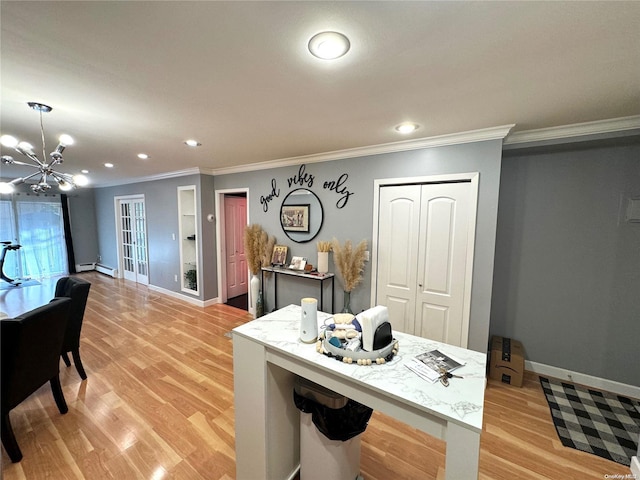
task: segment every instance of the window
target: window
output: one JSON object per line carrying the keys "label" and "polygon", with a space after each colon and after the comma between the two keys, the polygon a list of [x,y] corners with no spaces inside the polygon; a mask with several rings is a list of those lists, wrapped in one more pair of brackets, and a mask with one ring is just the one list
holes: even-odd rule
{"label": "window", "polygon": [[1,218],[0,241],[11,241],[22,245],[21,249],[6,253],[4,270],[5,274],[12,278],[44,278],[68,273],[67,255],[64,234],[62,207],[59,196],[55,195],[14,194],[12,200],[2,200],[0,210]]}

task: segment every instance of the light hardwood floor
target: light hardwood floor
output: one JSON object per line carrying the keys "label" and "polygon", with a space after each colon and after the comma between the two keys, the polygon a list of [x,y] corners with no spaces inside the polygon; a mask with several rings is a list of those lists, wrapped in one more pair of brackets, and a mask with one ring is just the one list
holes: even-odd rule
{"label": "light hardwood floor", "polygon": [[[25,459],[13,465],[2,450],[2,471],[4,479],[196,479],[235,479],[232,341],[225,334],[234,327],[250,320],[248,313],[222,304],[201,309],[129,282],[91,272],[80,275],[92,283],[83,329],[81,356],[89,378],[82,383],[74,367],[66,368],[61,361],[61,381],[70,412],[60,416],[47,384],[10,413],[15,432]],[[480,479],[602,479],[631,473],[627,467],[560,445],[537,376],[528,372],[522,389],[490,381],[486,392],[484,430],[481,438]],[[390,418],[375,412],[362,440],[361,470],[365,480],[424,479],[444,479],[444,443]],[[53,289],[53,283],[0,294],[0,310],[13,315],[48,301]]]}

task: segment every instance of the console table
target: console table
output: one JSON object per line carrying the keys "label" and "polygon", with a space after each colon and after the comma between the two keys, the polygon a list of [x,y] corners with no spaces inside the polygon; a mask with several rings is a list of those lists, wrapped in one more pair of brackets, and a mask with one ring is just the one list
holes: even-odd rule
{"label": "console table", "polygon": [[[479,454],[486,380],[486,354],[473,351],[394,331],[394,336],[399,342],[399,352],[392,361],[382,365],[362,366],[340,362],[316,352],[315,345],[302,343],[299,339],[300,305],[291,305],[233,329],[236,471],[238,480],[268,479],[273,480],[286,480],[294,478],[299,468],[299,412],[294,405],[292,395],[296,374],[446,441],[446,479],[451,480],[478,479]],[[434,349],[440,349],[464,361],[465,365],[455,372],[465,378],[452,378],[447,389],[441,383],[430,384],[404,367],[407,361],[417,355]],[[318,311],[318,321],[321,326],[331,315]]]}
{"label": "console table", "polygon": [[[332,296],[331,303],[331,312],[334,312],[334,303],[335,291],[334,284],[335,274],[331,273],[306,273],[304,272],[286,268],[274,267],[263,267],[261,270],[261,285],[264,285],[264,272],[270,272],[274,273],[274,310],[278,310],[277,281],[278,275],[284,275],[293,276],[305,279],[319,281],[320,289],[319,309],[324,311],[323,295],[324,291],[324,283],[327,279],[331,281]],[[263,294],[267,294],[264,291]]]}

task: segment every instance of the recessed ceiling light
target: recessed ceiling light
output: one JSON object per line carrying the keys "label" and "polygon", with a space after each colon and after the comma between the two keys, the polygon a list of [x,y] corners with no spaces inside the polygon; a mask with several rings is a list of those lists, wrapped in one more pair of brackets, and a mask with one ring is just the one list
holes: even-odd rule
{"label": "recessed ceiling light", "polygon": [[146,159],[150,158],[148,154],[142,153],[140,153],[136,156],[141,159]]}
{"label": "recessed ceiling light", "polygon": [[113,168],[114,166],[114,164],[110,163],[105,163],[104,166],[108,168]]}
{"label": "recessed ceiling light", "polygon": [[308,44],[309,51],[315,56],[322,59],[329,60],[336,59],[346,54],[350,48],[350,43],[348,38],[341,33],[328,31],[319,33],[311,38]]}
{"label": "recessed ceiling light", "polygon": [[90,171],[86,169],[82,169],[81,172],[81,173],[86,174],[90,173],[88,172]]}
{"label": "recessed ceiling light", "polygon": [[201,143],[196,140],[192,139],[190,139],[183,142],[187,145],[191,147],[197,147],[202,145]]}
{"label": "recessed ceiling light", "polygon": [[408,134],[413,132],[419,128],[419,125],[411,122],[405,122],[400,124],[395,127],[395,130],[402,134]]}

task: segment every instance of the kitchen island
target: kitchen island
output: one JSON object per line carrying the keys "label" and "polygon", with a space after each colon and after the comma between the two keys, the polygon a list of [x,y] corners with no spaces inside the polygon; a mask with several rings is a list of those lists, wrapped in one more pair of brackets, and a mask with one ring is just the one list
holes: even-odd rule
{"label": "kitchen island", "polygon": [[[238,480],[285,480],[293,478],[299,469],[299,413],[292,400],[296,374],[446,441],[446,478],[450,480],[477,479],[485,386],[486,354],[473,351],[394,331],[394,336],[399,343],[399,352],[391,361],[381,365],[362,366],[344,363],[317,352],[314,344],[305,344],[299,340],[300,305],[290,305],[233,330],[235,414],[236,470]],[[463,361],[465,365],[455,372],[465,378],[451,378],[449,388],[439,383],[429,383],[406,368],[405,364],[418,354],[438,349]],[[329,313],[318,312],[318,322],[320,326],[331,322]]]}

